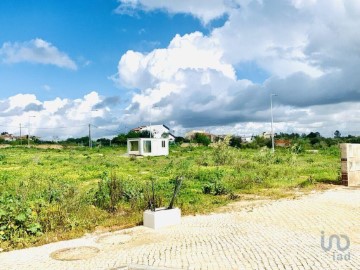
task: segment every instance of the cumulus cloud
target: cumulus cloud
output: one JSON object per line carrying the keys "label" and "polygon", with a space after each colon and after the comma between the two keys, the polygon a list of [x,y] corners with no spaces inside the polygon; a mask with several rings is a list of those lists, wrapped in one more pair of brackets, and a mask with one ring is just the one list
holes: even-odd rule
{"label": "cumulus cloud", "polygon": [[48,42],[44,40],[38,38],[29,41],[23,42],[13,42],[15,43],[8,42],[4,43],[0,49],[0,59],[5,63],[15,63],[26,62],[42,64],[47,64],[54,65],[60,67],[74,70],[78,69],[76,63],[66,54],[58,50],[55,46]]}
{"label": "cumulus cloud", "polygon": [[[31,122],[31,133],[44,139],[50,140],[56,137],[62,139],[70,137],[78,137],[87,136],[88,132],[88,124],[91,123],[93,128],[92,133],[95,138],[106,136],[116,135],[119,130],[119,120],[117,114],[109,108],[114,104],[114,99],[100,96],[97,92],[93,91],[81,98],[71,100],[58,98],[51,100],[40,101],[35,95],[27,94],[21,94],[0,100],[0,129],[17,135],[19,134],[19,123],[24,129],[22,134],[26,134],[30,120]],[[95,112],[93,108],[98,104],[103,104]]]}
{"label": "cumulus cloud", "polygon": [[[360,80],[356,70],[360,63],[360,37],[355,30],[360,28],[360,2],[353,0],[347,1],[327,0],[282,0],[273,2],[252,0],[217,1],[226,7],[219,14],[228,13],[228,19],[223,26],[213,29],[208,36],[198,32],[187,34],[182,36],[176,35],[166,48],[153,50],[149,54],[130,50],[122,56],[119,62],[116,81],[120,86],[135,89],[128,109],[132,113],[122,120],[133,123],[153,121],[171,123],[179,129],[201,127],[226,130],[230,127],[254,128],[258,126],[268,130],[270,94],[277,93],[275,104],[275,118],[279,127],[289,130],[306,131],[312,129],[318,129],[328,133],[330,129],[335,128],[339,120],[344,117],[341,125],[346,129],[352,130],[360,125],[357,120],[347,120],[345,114],[334,109],[337,105],[350,114],[360,101]],[[201,1],[197,1],[198,9],[181,9],[177,1],[134,1],[129,0],[120,2],[134,9],[150,10],[159,9],[174,13],[189,13],[202,20],[211,11],[213,6]],[[256,83],[243,76],[239,77],[237,71],[252,62],[259,70],[264,70],[269,76],[264,82]],[[218,16],[207,16],[207,21]]]}
{"label": "cumulus cloud", "polygon": [[118,82],[123,85],[130,88],[137,88],[142,89],[160,82],[173,80],[180,81],[182,77],[181,71],[190,69],[199,71],[214,70],[230,78],[235,78],[235,72],[232,66],[222,61],[222,56],[223,52],[215,40],[205,37],[201,32],[196,32],[191,34],[182,36],[176,35],[166,49],[157,49],[148,54],[143,54],[139,52],[129,51],[121,57],[118,67],[119,73]]}

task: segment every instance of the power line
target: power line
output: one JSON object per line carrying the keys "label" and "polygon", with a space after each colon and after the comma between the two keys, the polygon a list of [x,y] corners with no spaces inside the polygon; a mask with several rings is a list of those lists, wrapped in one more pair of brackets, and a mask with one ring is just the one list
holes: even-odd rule
{"label": "power line", "polygon": [[90,125],[94,127],[95,127],[95,128],[103,130],[114,133],[119,133],[121,129],[114,130],[110,130],[105,128],[96,126],[92,124]]}
{"label": "power line", "polygon": [[88,125],[80,125],[78,126],[70,126],[54,127],[31,127],[34,129],[61,129],[76,128],[85,127]]}

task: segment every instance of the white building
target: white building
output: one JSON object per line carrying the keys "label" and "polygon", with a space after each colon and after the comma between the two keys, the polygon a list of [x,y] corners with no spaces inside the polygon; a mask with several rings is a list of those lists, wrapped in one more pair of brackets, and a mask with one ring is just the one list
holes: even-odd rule
{"label": "white building", "polygon": [[169,155],[169,139],[165,138],[135,138],[131,139],[127,139],[127,153],[130,155],[153,156],[164,156]]}
{"label": "white building", "polygon": [[175,137],[171,132],[169,128],[165,125],[152,125],[150,126],[142,126],[132,129],[132,130],[137,132],[146,131],[150,131],[151,133],[151,137],[154,138],[168,138],[171,142],[175,141]]}
{"label": "white building", "polygon": [[241,136],[241,141],[245,143],[250,143],[254,140],[254,136],[247,136],[243,135],[245,136]]}
{"label": "white building", "polygon": [[261,136],[262,137],[266,139],[271,139],[272,135],[271,132],[263,132]]}

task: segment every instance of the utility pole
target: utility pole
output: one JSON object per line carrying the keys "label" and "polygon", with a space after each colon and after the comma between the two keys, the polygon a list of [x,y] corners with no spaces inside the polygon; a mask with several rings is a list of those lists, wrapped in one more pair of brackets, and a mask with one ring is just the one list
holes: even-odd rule
{"label": "utility pole", "polygon": [[271,132],[272,146],[272,150],[273,154],[275,152],[274,137],[273,122],[273,113],[272,98],[274,96],[278,96],[275,94],[270,94],[270,98],[271,112]]}

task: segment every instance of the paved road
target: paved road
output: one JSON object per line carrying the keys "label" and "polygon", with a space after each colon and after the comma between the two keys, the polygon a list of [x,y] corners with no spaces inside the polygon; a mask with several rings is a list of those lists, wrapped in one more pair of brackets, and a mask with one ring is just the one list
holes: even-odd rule
{"label": "paved road", "polygon": [[[315,193],[293,200],[283,200],[267,202],[257,206],[244,208],[233,204],[227,212],[201,216],[183,217],[182,224],[159,231],[155,231],[141,226],[111,233],[91,234],[79,239],[54,243],[38,247],[4,253],[0,253],[0,269],[123,269],[122,266],[133,265],[128,269],[335,269],[360,269],[360,189],[340,187],[320,193]],[[330,235],[347,235],[351,246],[345,251],[338,250],[335,240],[331,251],[325,252],[321,246],[322,230],[324,234],[324,248],[328,247]],[[346,238],[340,238],[340,248],[346,247]],[[81,260],[60,260],[84,258]],[[141,266],[151,266],[156,268],[146,268]],[[76,248],[68,250],[61,249]]]}

